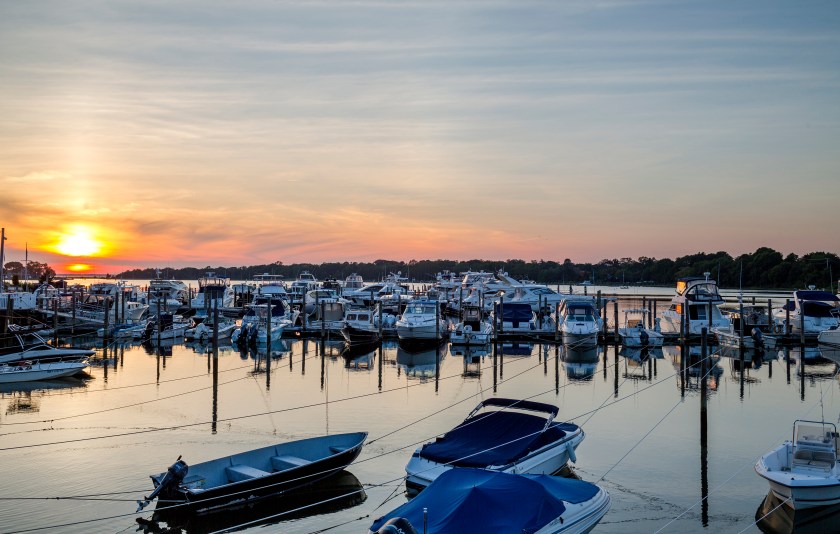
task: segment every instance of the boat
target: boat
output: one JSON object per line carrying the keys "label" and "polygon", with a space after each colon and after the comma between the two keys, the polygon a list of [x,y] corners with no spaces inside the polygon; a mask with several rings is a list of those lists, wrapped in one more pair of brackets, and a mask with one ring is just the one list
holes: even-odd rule
{"label": "boat", "polygon": [[189,301],[189,288],[182,280],[166,279],[160,277],[159,269],[156,273],[156,278],[150,280],[145,299],[145,303],[149,305],[151,315],[163,312],[176,312]]}
{"label": "boat", "polygon": [[620,339],[623,346],[630,347],[662,347],[664,340],[664,336],[659,332],[654,329],[646,328],[645,323],[646,319],[651,312],[649,309],[641,308],[625,309],[624,326],[618,329]]}
{"label": "boat", "polygon": [[360,289],[364,286],[364,280],[362,276],[356,273],[352,273],[346,277],[342,285],[342,295],[348,291],[354,291]]}
{"label": "boat", "polygon": [[510,473],[553,474],[559,471],[569,460],[576,461],[575,450],[585,436],[583,429],[572,423],[554,421],[560,409],[553,405],[532,401],[502,398],[487,398],[476,406],[464,421],[432,442],[427,443],[415,450],[406,467],[406,488],[410,493],[422,490],[444,472],[455,468],[474,467]]}
{"label": "boat", "polygon": [[[688,335],[699,336],[704,327],[709,333],[714,328],[726,328],[730,322],[723,315],[718,306],[724,302],[718,290],[717,282],[709,278],[710,272],[705,272],[703,277],[686,277],[678,279],[676,287],[676,293],[672,298],[669,308],[661,313],[660,329],[663,334],[676,334],[683,333]],[[683,314],[685,318],[686,324],[681,326]]]}
{"label": "boat", "polygon": [[[192,327],[185,330],[184,334],[185,342],[197,341],[204,342],[213,339],[214,326],[213,319],[203,321]],[[234,331],[238,328],[234,321],[226,318],[220,318],[216,332],[217,339],[227,339],[231,337]]]}
{"label": "boat", "polygon": [[837,327],[821,331],[818,335],[818,343],[821,345],[825,345],[831,347],[836,347],[840,348],[840,327]]}
{"label": "boat", "polygon": [[77,347],[56,347],[50,344],[36,332],[19,330],[15,325],[9,325],[10,330],[9,334],[0,335],[0,363],[23,361],[29,361],[43,363],[58,361],[76,361],[93,356],[96,351]]}
{"label": "boat", "polygon": [[428,534],[477,532],[488,533],[502,533],[569,534],[590,532],[610,509],[610,496],[606,490],[586,481],[549,475],[512,474],[472,468],[450,470],[444,473],[419,495],[374,521],[368,533],[381,534],[401,532],[405,534],[422,532]]}
{"label": "boat", "polygon": [[198,291],[195,297],[190,300],[190,307],[196,310],[196,317],[206,317],[211,309],[215,307],[220,309],[225,308],[231,308],[234,304],[234,291],[229,278],[215,275],[213,272],[208,272],[206,275],[198,279]]}
{"label": "boat", "polygon": [[[365,308],[349,307],[345,311],[344,322],[341,329],[341,333],[346,342],[351,346],[368,345],[372,345],[378,343],[381,339],[378,316],[375,310]],[[395,322],[395,317],[391,316],[393,322]]]}
{"label": "boat", "polygon": [[788,325],[788,331],[792,333],[801,333],[804,326],[805,335],[817,335],[822,331],[837,328],[840,324],[840,297],[829,292],[810,289],[794,291],[793,297],[787,304],[775,310],[774,315],[780,325]]}
{"label": "boat", "polygon": [[306,293],[310,291],[318,288],[318,282],[314,275],[306,271],[302,271],[296,280],[292,282],[288,289],[288,298],[291,304],[296,305],[303,305]]}
{"label": "boat", "polygon": [[493,331],[492,325],[483,317],[483,310],[481,306],[464,304],[462,310],[461,321],[454,325],[450,333],[450,343],[453,345],[485,345],[489,343],[491,339]]}
{"label": "boat", "polygon": [[164,472],[150,476],[154,486],[154,491],[138,503],[138,512],[157,498],[157,508],[173,506],[199,512],[212,511],[235,504],[242,504],[285,493],[305,487],[342,471],[357,458],[367,437],[367,432],[356,432],[322,436],[281,443],[207,461],[188,466],[180,457]]}
{"label": "boat", "polygon": [[538,327],[537,322],[537,315],[528,303],[510,303],[502,301],[496,301],[493,308],[491,321],[495,328],[496,334],[500,336],[506,334],[532,334],[536,333]]}
{"label": "boat", "polygon": [[135,339],[158,340],[174,340],[183,341],[186,331],[190,328],[194,326],[192,321],[179,314],[162,313],[156,318],[148,321],[144,330],[133,330]]}
{"label": "boat", "polygon": [[84,370],[88,365],[87,361],[75,362],[62,362],[40,363],[29,361],[22,361],[0,364],[0,383],[12,383],[32,381],[46,380],[71,376]]}
{"label": "boat", "polygon": [[586,346],[597,345],[598,335],[602,328],[602,321],[594,298],[576,296],[565,299],[561,304],[559,309],[560,317],[558,321],[564,345],[572,346]]}
{"label": "boat", "polygon": [[840,504],[840,464],[838,458],[840,443],[836,427],[833,423],[799,420],[794,422],[792,440],[786,441],[762,456],[755,465],[756,473],[768,481],[771,491],[783,501],[784,505],[796,510],[824,506]]}
{"label": "boat", "polygon": [[447,333],[447,327],[439,308],[439,301],[420,299],[411,299],[395,325],[400,342],[435,342],[444,338]]}

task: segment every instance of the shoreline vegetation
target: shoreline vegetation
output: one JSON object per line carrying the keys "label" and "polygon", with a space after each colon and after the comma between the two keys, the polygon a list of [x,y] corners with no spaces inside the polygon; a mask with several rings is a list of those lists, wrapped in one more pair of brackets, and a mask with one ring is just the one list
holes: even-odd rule
{"label": "shoreline vegetation", "polygon": [[[381,280],[390,273],[399,273],[409,282],[433,284],[438,273],[448,272],[457,274],[469,271],[506,272],[515,278],[544,284],[577,285],[585,282],[603,286],[672,286],[677,279],[688,276],[701,276],[707,272],[722,287],[750,289],[802,289],[810,286],[831,292],[840,291],[840,256],[829,252],[811,252],[801,256],[791,253],[786,256],[770,248],[762,247],[754,252],[733,257],[726,252],[698,253],[671,259],[657,259],[651,257],[604,259],[596,263],[576,263],[569,259],[562,261],[508,259],[504,260],[419,260],[401,261],[380,259],[370,262],[338,262],[285,264],[281,261],[261,265],[241,266],[136,268],[105,277],[135,280],[147,280],[157,277],[186,280],[195,280],[210,272],[236,280],[249,280],[260,274],[282,275],[287,281],[295,280],[302,271],[309,271],[319,280],[335,279],[342,280],[354,273],[362,276],[365,281]],[[52,280],[56,273],[48,264],[29,262],[28,276],[30,280]],[[5,284],[17,286],[23,278],[24,266],[19,261],[5,264]]]}
{"label": "shoreline vegetation", "polygon": [[[246,280],[263,273],[279,275],[290,281],[296,279],[301,272],[308,271],[320,280],[333,279],[342,280],[352,273],[360,274],[366,281],[376,281],[391,273],[400,273],[409,281],[419,283],[433,283],[437,274],[446,271],[458,274],[467,271],[505,271],[515,278],[532,280],[538,283],[572,285],[587,281],[595,285],[657,285],[672,286],[678,278],[689,276],[702,276],[705,271],[723,287],[739,287],[754,289],[786,289],[805,288],[812,284],[818,288],[834,292],[837,282],[834,277],[840,275],[840,259],[836,253],[814,252],[800,256],[791,253],[786,256],[770,248],[762,247],[752,253],[733,257],[725,252],[691,254],[674,259],[638,258],[605,259],[595,263],[574,263],[569,258],[561,262],[541,260],[486,260],[478,259],[466,261],[448,260],[425,260],[397,261],[380,259],[372,262],[340,262],[283,264],[279,261],[269,264],[236,267],[170,268],[161,269],[161,277],[179,279],[196,279],[210,272],[238,280]],[[114,277],[129,279],[150,279],[156,277],[156,268],[127,270]]]}

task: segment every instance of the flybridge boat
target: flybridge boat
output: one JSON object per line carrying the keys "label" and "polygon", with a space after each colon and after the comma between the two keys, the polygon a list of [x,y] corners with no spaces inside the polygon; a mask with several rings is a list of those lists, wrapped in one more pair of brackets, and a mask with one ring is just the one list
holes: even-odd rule
{"label": "flybridge boat", "polygon": [[464,305],[462,312],[462,321],[456,324],[450,334],[450,342],[454,345],[485,345],[489,343],[492,335],[492,326],[483,316],[483,311],[481,307],[477,306]]}
{"label": "flybridge boat", "polygon": [[419,495],[385,515],[375,520],[368,532],[374,534],[423,532],[429,534],[481,532],[486,533],[503,533],[566,534],[590,532],[610,509],[610,495],[601,487],[581,480],[545,475],[522,475],[494,472],[478,469],[465,468],[447,471]]}
{"label": "flybridge boat", "polygon": [[762,456],[755,466],[756,473],[767,480],[773,493],[779,497],[785,505],[797,510],[811,507],[834,505],[840,503],[840,464],[838,464],[838,452],[840,452],[840,438],[835,425],[831,423],[798,420],[794,422],[792,440],[784,443]]}
{"label": "flybridge boat", "polygon": [[667,334],[677,334],[681,332],[681,325],[683,314],[685,318],[685,326],[684,333],[691,335],[700,335],[703,328],[707,328],[710,333],[713,328],[728,328],[729,321],[722,314],[718,306],[724,302],[719,292],[716,281],[708,279],[710,273],[706,272],[703,277],[691,277],[681,278],[677,281],[676,292],[668,309],[661,313],[661,332]]}
{"label": "flybridge boat", "polygon": [[840,323],[840,297],[825,291],[805,290],[803,291],[794,291],[792,300],[787,304],[774,312],[774,316],[779,323],[784,325],[789,318],[790,332],[795,333],[801,333],[803,325],[805,334],[812,334],[817,335],[822,331],[837,328]]}
{"label": "flybridge boat", "polygon": [[202,513],[236,504],[246,503],[296,490],[338,473],[354,461],[360,453],[367,436],[366,431],[323,436],[282,443],[207,461],[189,466],[179,458],[166,472],[151,476],[155,490],[146,498],[138,503],[140,511],[154,499],[158,497],[158,508],[176,507]]}
{"label": "flybridge boat", "polygon": [[166,279],[160,278],[160,271],[157,271],[157,278],[150,280],[148,289],[146,295],[145,303],[149,305],[150,309],[150,313],[155,314],[163,312],[174,312],[187,303],[189,299],[189,288],[183,281],[171,279]]}
{"label": "flybridge boat", "polygon": [[576,424],[554,421],[559,411],[556,406],[532,401],[498,398],[489,398],[480,403],[463,422],[432,442],[425,444],[414,452],[406,467],[406,487],[409,492],[417,492],[430,484],[443,473],[454,468],[472,467],[509,473],[552,474],[558,472],[569,460],[576,461],[575,450],[585,436],[583,430]]}
{"label": "flybridge boat", "polygon": [[208,311],[214,307],[223,308],[228,308],[234,306],[234,292],[229,278],[218,276],[211,272],[198,279],[198,292],[195,297],[191,300],[190,306],[197,310],[196,316],[206,316]]}

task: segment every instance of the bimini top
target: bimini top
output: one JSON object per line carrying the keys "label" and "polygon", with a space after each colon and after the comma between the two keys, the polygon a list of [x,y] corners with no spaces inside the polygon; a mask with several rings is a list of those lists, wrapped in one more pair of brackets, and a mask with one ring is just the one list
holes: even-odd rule
{"label": "bimini top", "polygon": [[838,296],[826,291],[808,290],[804,290],[802,291],[795,291],[794,294],[795,299],[806,301],[839,302],[840,302],[840,298]]}
{"label": "bimini top", "polygon": [[547,475],[510,474],[476,469],[451,469],[441,474],[433,483],[411,500],[375,521],[369,529],[374,533],[390,519],[400,517],[407,519],[415,528],[422,529],[424,524],[424,509],[427,510],[427,532],[535,532],[565,512],[564,502],[579,503],[592,499],[599,491],[598,486],[584,481]]}
{"label": "bimini top", "polygon": [[499,314],[501,307],[501,316],[504,321],[515,322],[532,320],[533,316],[531,305],[527,303],[511,303],[505,302],[500,305],[500,303],[496,301],[494,308],[497,315]]}

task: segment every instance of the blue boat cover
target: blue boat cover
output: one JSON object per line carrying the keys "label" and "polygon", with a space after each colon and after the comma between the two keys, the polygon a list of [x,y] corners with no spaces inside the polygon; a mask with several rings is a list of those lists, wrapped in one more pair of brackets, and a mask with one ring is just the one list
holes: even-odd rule
{"label": "blue boat cover", "polygon": [[431,461],[462,467],[486,467],[492,465],[505,465],[519,459],[535,450],[564,438],[567,432],[577,430],[577,424],[554,422],[546,431],[542,432],[546,419],[538,416],[509,411],[491,411],[479,414],[463,422],[433,442],[424,445],[420,452],[420,456]]}
{"label": "blue boat cover", "polygon": [[826,301],[833,302],[838,300],[837,296],[831,293],[824,291],[809,290],[805,291],[796,291],[795,294],[796,298],[803,300],[816,301]]}
{"label": "blue boat cover", "polygon": [[418,532],[422,532],[424,522],[423,509],[427,509],[427,533],[533,533],[565,512],[564,501],[571,503],[581,503],[594,497],[599,491],[598,486],[584,481],[547,475],[518,475],[475,469],[453,469],[445,472],[413,499],[375,521],[369,529],[374,532],[390,519],[400,517],[407,519]]}

